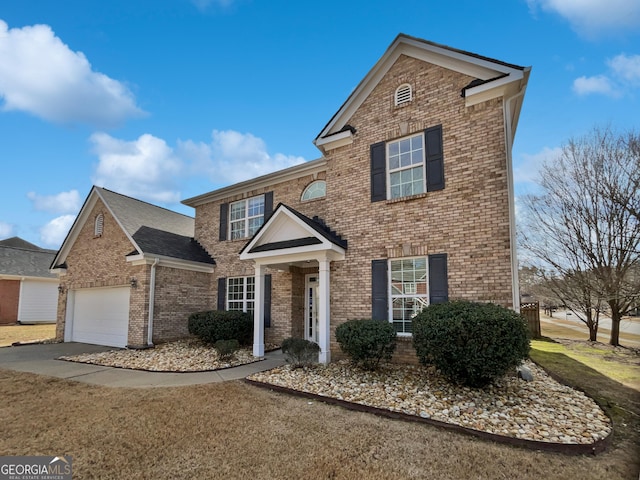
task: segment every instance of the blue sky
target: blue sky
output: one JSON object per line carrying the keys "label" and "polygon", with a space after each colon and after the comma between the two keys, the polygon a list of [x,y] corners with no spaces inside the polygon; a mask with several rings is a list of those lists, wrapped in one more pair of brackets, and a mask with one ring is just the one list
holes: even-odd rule
{"label": "blue sky", "polygon": [[640,0],[516,0],[435,2],[425,0],[397,2],[380,1],[178,0],[64,0],[20,0],[0,4],[0,239],[17,236],[50,249],[59,247],[93,184],[192,215],[194,210],[180,204],[180,200],[321,156],[311,142],[400,32],[507,62],[533,67],[514,147],[514,167],[517,195],[531,191],[540,162],[552,158],[569,138],[586,135],[592,127],[609,125],[618,130],[639,129],[640,114]]}

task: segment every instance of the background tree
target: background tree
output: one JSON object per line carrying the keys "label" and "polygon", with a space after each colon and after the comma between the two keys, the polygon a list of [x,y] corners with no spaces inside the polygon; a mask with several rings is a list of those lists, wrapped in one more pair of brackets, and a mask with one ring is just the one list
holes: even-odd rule
{"label": "background tree", "polygon": [[619,330],[621,317],[633,307],[640,293],[640,277],[637,273],[640,266],[640,221],[635,210],[639,204],[638,175],[640,136],[633,131],[618,136],[609,128],[595,128],[585,137],[569,140],[558,158],[544,164],[540,172],[540,194],[527,196],[524,201],[521,235],[522,246],[529,252],[531,261],[550,278],[562,279],[572,285],[561,290],[577,304],[590,304],[588,311],[597,311],[598,302],[606,303],[612,319],[610,344],[619,346]]}

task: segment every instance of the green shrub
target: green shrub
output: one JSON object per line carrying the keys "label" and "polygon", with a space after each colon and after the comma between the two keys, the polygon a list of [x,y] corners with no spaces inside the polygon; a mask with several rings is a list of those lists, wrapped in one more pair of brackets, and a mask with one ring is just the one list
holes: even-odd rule
{"label": "green shrub", "polygon": [[285,356],[285,360],[292,365],[293,368],[299,368],[307,366],[318,361],[318,355],[320,348],[318,344],[301,338],[287,338],[282,343],[282,351]]}
{"label": "green shrub", "polygon": [[197,336],[206,343],[213,344],[220,340],[238,340],[240,345],[250,345],[253,340],[253,317],[248,313],[237,311],[231,311],[213,310],[215,311],[198,312],[190,315],[188,322],[188,327],[189,333]]}
{"label": "green shrub", "polygon": [[435,365],[449,381],[472,387],[480,387],[485,386],[517,366],[528,356],[530,346],[526,322],[518,313],[494,304],[462,301],[431,305],[414,317],[412,322],[414,347],[421,363]]}
{"label": "green shrub", "polygon": [[217,350],[220,360],[227,361],[232,359],[235,353],[239,348],[239,342],[235,338],[230,340],[219,340],[215,342],[214,347]]}
{"label": "green shrub", "polygon": [[342,351],[350,357],[353,364],[372,371],[377,368],[381,361],[390,361],[396,346],[396,333],[391,323],[365,319],[349,320],[336,328],[336,338]]}

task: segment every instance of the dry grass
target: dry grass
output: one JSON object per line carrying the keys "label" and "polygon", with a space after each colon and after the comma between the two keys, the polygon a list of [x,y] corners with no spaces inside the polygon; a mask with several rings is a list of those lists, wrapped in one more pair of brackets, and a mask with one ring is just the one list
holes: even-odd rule
{"label": "dry grass", "polygon": [[425,425],[386,419],[260,389],[238,382],[231,382],[179,388],[129,389],[99,387],[29,374],[0,370],[0,417],[3,433],[0,437],[0,451],[4,455],[43,454],[49,455],[70,454],[74,459],[74,479],[103,478],[155,478],[358,479],[547,479],[637,479],[640,470],[637,433],[618,440],[611,450],[599,456],[570,457],[515,448],[479,440]]}
{"label": "dry grass", "polygon": [[0,347],[9,346],[16,342],[25,342],[46,340],[55,338],[56,324],[37,324],[35,325],[8,325],[0,326]]}

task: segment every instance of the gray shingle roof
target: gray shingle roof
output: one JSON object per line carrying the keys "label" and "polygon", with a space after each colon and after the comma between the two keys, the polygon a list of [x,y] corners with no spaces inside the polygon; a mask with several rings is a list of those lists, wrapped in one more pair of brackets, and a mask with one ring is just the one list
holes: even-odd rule
{"label": "gray shingle roof", "polygon": [[146,253],[160,255],[184,260],[210,264],[215,264],[214,260],[198,242],[194,238],[151,228],[146,226],[143,226],[132,236],[140,248]]}
{"label": "gray shingle roof", "polygon": [[30,277],[51,278],[56,278],[55,274],[50,273],[49,268],[56,254],[54,250],[43,249],[17,237],[14,237],[0,242],[0,275],[10,275]]}
{"label": "gray shingle roof", "polygon": [[118,219],[129,235],[133,236],[142,226],[150,227],[159,230],[193,238],[195,222],[193,218],[188,216],[105,189],[101,187],[95,187]]}

